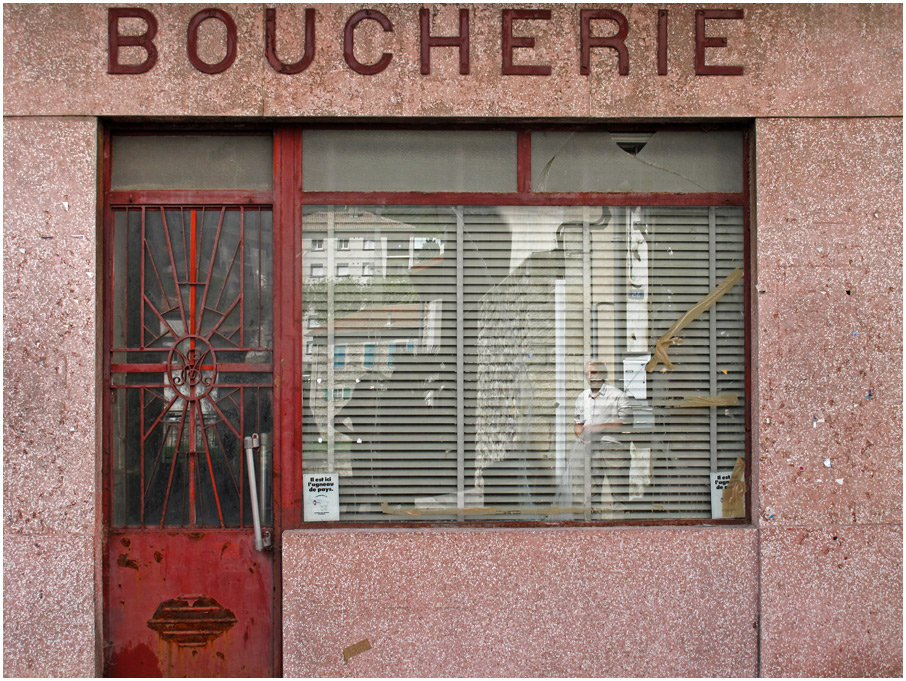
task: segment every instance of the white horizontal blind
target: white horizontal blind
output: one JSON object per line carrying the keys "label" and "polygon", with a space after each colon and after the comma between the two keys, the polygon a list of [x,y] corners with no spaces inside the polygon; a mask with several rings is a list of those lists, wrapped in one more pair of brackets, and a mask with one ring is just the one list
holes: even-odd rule
{"label": "white horizontal blind", "polygon": [[[605,471],[593,458],[564,486],[561,467],[576,452],[572,410],[584,387],[583,368],[587,358],[597,357],[607,365],[610,385],[626,390],[624,364],[650,356],[658,336],[743,262],[742,213],[740,208],[414,207],[308,206],[303,219],[304,471],[340,473],[341,521],[710,517],[709,471],[732,469],[736,456],[744,456],[744,309],[741,283],[679,334],[685,342],[668,350],[676,369],[647,373],[644,389],[632,388],[632,415],[616,435],[615,460]],[[739,402],[722,407],[679,406],[685,398],[723,395],[735,393]]]}

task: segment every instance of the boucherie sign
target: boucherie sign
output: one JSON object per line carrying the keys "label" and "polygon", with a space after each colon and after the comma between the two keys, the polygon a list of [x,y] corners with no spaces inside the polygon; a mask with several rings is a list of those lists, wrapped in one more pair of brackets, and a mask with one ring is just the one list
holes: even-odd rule
{"label": "boucherie sign", "polygon": [[[152,70],[159,59],[155,41],[158,31],[157,17],[152,11],[141,8],[110,8],[108,12],[108,74],[139,74]],[[228,70],[236,59],[238,48],[237,27],[230,13],[222,9],[210,8],[196,13],[188,22],[186,40],[188,60],[202,73],[217,74]],[[610,9],[581,9],[576,14],[575,21],[563,30],[576,30],[579,36],[578,71],[580,75],[590,75],[592,50],[606,50],[615,52],[617,71],[621,76],[629,75],[631,55],[625,43],[632,27],[621,12]],[[533,53],[536,41],[532,31],[542,22],[551,22],[552,14],[550,9],[500,9],[501,51],[501,75],[546,76],[551,74],[551,64],[540,63]],[[714,27],[720,21],[744,19],[744,9],[697,9],[695,13],[694,44],[694,75],[741,76],[744,70],[742,65],[720,65],[707,63],[708,50],[727,47],[727,38],[713,35]],[[419,11],[420,74],[430,74],[432,49],[458,49],[460,74],[470,74],[470,9],[459,9],[459,33],[452,35],[436,35],[432,33],[430,10],[422,7]],[[315,9],[307,8],[304,14],[304,55],[295,63],[285,63],[277,54],[276,47],[279,24],[277,10],[268,7],[265,11],[265,31],[263,51],[270,66],[279,73],[290,75],[304,72],[316,58],[328,58],[316,55],[318,30]],[[393,53],[385,52],[373,63],[364,63],[356,57],[356,29],[364,22],[375,22],[385,32],[394,33],[394,25],[384,13],[373,9],[362,9],[352,13],[346,21],[342,36],[343,58],[352,71],[365,75],[374,75],[386,70],[393,60]],[[221,21],[226,30],[225,57],[216,63],[205,62],[199,55],[198,38],[200,26],[205,21]],[[656,29],[657,74],[668,74],[668,41],[669,9],[658,9]],[[145,58],[139,63],[121,63],[120,48],[142,48]],[[145,23],[145,31],[138,34],[121,32],[120,20],[137,18]]]}

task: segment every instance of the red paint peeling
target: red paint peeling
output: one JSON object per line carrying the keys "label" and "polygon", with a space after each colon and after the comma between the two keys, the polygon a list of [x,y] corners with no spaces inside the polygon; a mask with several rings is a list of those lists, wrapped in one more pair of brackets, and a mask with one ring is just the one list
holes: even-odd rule
{"label": "red paint peeling", "polygon": [[[273,619],[272,597],[274,588],[270,557],[254,551],[252,536],[246,531],[217,530],[207,533],[146,530],[113,531],[110,541],[119,547],[123,538],[131,541],[130,555],[113,553],[108,556],[108,572],[117,576],[107,584],[107,632],[108,642],[105,676],[180,676],[203,677],[273,676],[273,643],[270,624]],[[237,624],[243,633],[241,640],[234,635],[231,648],[230,637]],[[182,556],[179,560],[154,560],[156,556]],[[121,562],[132,562],[136,569],[122,569]],[[253,563],[259,566],[253,577],[248,571]],[[240,645],[241,655],[229,653]]]}
{"label": "red paint peeling", "polygon": [[[108,675],[119,677],[153,677],[157,678],[163,676],[156,656],[149,645],[140,643],[128,648],[121,649],[117,652],[111,652],[107,664]],[[115,651],[111,646],[108,650]]]}

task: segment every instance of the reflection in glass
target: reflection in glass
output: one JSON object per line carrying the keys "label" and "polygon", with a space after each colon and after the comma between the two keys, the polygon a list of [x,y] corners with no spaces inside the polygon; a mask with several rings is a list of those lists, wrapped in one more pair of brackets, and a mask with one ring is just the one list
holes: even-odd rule
{"label": "reflection in glass", "polygon": [[[656,340],[685,312],[742,263],[742,210],[737,208],[630,207],[306,206],[303,218],[304,244],[325,244],[303,251],[303,272],[336,272],[339,243],[350,275],[303,278],[304,473],[339,473],[341,520],[569,519],[710,517],[709,472],[730,470],[744,448],[744,327],[742,286],[738,285],[682,332],[684,343],[670,347],[674,371],[644,371]],[[584,371],[590,357],[606,367],[607,384],[624,394],[629,405],[621,425],[608,432],[608,452],[577,449],[573,407],[587,386]],[[737,403],[719,407],[684,405],[686,397],[737,394]]]}

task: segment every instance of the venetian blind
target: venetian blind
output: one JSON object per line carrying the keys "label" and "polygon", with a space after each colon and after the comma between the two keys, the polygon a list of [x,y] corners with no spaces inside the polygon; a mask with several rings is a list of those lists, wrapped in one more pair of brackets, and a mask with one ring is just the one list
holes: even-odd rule
{"label": "venetian blind", "polygon": [[[732,207],[306,206],[303,221],[304,473],[338,472],[342,521],[418,519],[565,519],[710,517],[709,472],[731,470],[737,456],[744,456],[744,308],[741,282],[678,334],[684,341],[668,350],[675,369],[643,370],[660,335],[743,263],[743,210]],[[625,392],[632,408],[604,457],[579,451],[573,429],[574,403],[585,388],[583,368],[591,357],[607,366],[608,384]]]}

